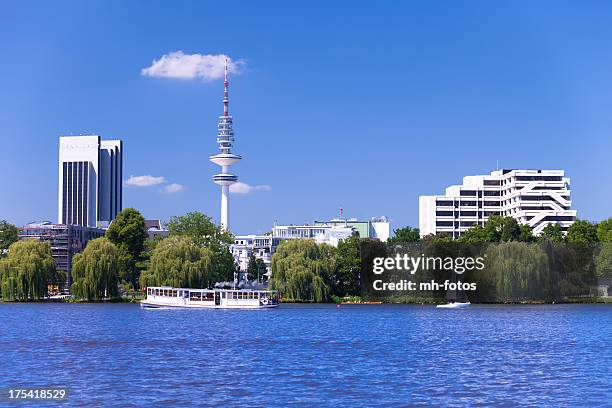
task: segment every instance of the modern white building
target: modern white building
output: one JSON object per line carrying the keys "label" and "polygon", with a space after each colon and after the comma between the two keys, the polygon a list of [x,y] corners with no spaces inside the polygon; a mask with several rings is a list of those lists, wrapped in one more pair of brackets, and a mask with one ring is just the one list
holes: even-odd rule
{"label": "modern white building", "polygon": [[93,227],[106,227],[122,209],[122,182],[123,142],[119,140],[102,141],[100,136],[93,135],[87,136],[60,136],[59,159],[58,223],[63,224]]}
{"label": "modern white building", "polygon": [[359,221],[355,219],[334,219],[324,222],[316,221],[311,225],[274,225],[270,235],[241,235],[236,237],[231,249],[235,259],[242,271],[246,271],[249,259],[251,255],[263,260],[269,272],[272,256],[280,243],[290,239],[311,239],[319,244],[323,243],[337,247],[339,242],[354,234],[358,234],[362,238],[372,238],[386,242],[389,237],[390,226],[386,217],[375,217],[368,221]]}
{"label": "modern white building", "polygon": [[234,141],[233,122],[233,118],[229,113],[229,107],[228,90],[229,86],[228,77],[228,62],[226,58],[225,65],[224,92],[223,106],[224,104],[224,114],[218,118],[218,127],[217,142],[219,146],[220,153],[209,157],[210,161],[221,167],[221,172],[213,176],[213,180],[217,185],[221,186],[221,215],[220,220],[221,228],[225,230],[229,230],[229,186],[237,182],[237,176],[230,173],[229,167],[241,160],[241,156],[230,153]]}
{"label": "modern white building", "polygon": [[570,188],[570,179],[566,177],[564,170],[527,170],[507,169],[494,171],[489,175],[467,176],[463,178],[463,184],[447,187],[444,195],[426,196],[419,196],[419,226],[421,236],[444,233],[456,238],[474,225],[483,225],[491,215],[511,216],[520,223],[529,225],[536,235],[541,233],[545,226],[551,223],[559,223],[564,232],[576,220],[576,211],[571,209]]}

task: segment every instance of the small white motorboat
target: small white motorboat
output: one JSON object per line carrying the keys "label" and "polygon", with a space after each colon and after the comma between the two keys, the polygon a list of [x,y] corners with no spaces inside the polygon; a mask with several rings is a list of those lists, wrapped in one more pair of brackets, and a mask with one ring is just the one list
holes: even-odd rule
{"label": "small white motorboat", "polygon": [[437,308],[464,308],[469,306],[472,304],[469,302],[451,302],[451,303],[436,305]]}

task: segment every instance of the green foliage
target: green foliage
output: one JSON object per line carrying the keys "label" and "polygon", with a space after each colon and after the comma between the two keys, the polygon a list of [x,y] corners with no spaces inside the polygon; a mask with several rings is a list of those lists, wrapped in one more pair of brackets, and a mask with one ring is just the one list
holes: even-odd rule
{"label": "green foliage", "polygon": [[18,229],[13,225],[4,220],[0,220],[0,258],[4,256],[5,253],[12,244],[18,241]]}
{"label": "green foliage", "polygon": [[519,234],[518,241],[521,242],[536,242],[537,238],[533,235],[533,231],[531,227],[529,225],[525,224],[519,224]]}
{"label": "green foliage", "polygon": [[190,237],[182,236],[171,236],[159,242],[153,251],[148,269],[140,275],[140,287],[155,286],[169,286],[191,288],[206,288],[212,286],[220,278],[214,274],[212,266],[213,253],[207,248],[203,248],[194,242]]}
{"label": "green foliage", "polygon": [[407,227],[396,229],[394,231],[394,236],[387,241],[388,245],[392,246],[400,244],[419,242],[420,240],[420,232],[418,228],[413,228],[407,225]]}
{"label": "green foliage", "polygon": [[548,223],[544,228],[540,237],[543,239],[547,239],[554,243],[560,243],[565,241],[565,236],[559,223]]}
{"label": "green foliage", "polygon": [[612,242],[605,242],[601,243],[599,252],[596,259],[596,272],[598,278],[612,278]]}
{"label": "green foliage", "polygon": [[494,236],[490,236],[489,230],[480,225],[474,225],[462,234],[458,239],[459,242],[468,243],[473,243],[496,242],[494,241],[490,241],[497,238]]}
{"label": "green foliage", "polygon": [[[606,220],[600,222],[597,227],[597,234],[599,242],[612,242],[612,216]],[[0,225],[0,229],[2,228]]]}
{"label": "green foliage", "polygon": [[339,243],[336,252],[336,266],[335,271],[332,277],[332,291],[335,295],[341,297],[359,295],[361,286],[360,277],[361,269],[360,246],[360,240],[358,236],[354,235],[343,240]]}
{"label": "green foliage", "polygon": [[474,225],[458,238],[458,242],[471,243],[491,243],[517,241],[524,242],[533,242],[536,240],[529,226],[519,224],[513,217],[491,216],[483,226],[479,225]]}
{"label": "green foliage", "polygon": [[72,276],[73,282],[71,288],[71,293],[77,297],[88,301],[114,297],[118,294],[118,289],[120,266],[120,250],[107,237],[101,237],[88,242],[84,251],[74,256],[72,262]]}
{"label": "green foliage", "polygon": [[494,283],[496,300],[502,302],[547,298],[549,294],[546,290],[549,278],[548,259],[545,253],[536,246],[518,242],[508,242],[489,246],[486,252],[488,260],[486,273],[491,275]]}
{"label": "green foliage", "polygon": [[190,212],[183,216],[173,216],[166,225],[170,235],[188,236],[199,246],[212,248],[224,244],[231,245],[234,239],[232,234],[221,229],[218,225],[214,224],[211,218],[200,212]]}
{"label": "green foliage", "polygon": [[426,244],[442,243],[453,242],[454,240],[451,236],[445,233],[440,233],[442,234],[430,234],[423,237],[422,241]]}
{"label": "green foliage", "polygon": [[132,208],[127,208],[120,212],[110,225],[104,236],[116,245],[119,250],[120,263],[121,269],[120,277],[130,282],[135,289],[140,271],[138,264],[142,259],[142,255],[148,235],[146,230],[144,217],[136,210]]}
{"label": "green foliage", "polygon": [[574,243],[593,243],[598,242],[598,233],[597,226],[587,221],[583,220],[577,220],[568,228],[567,235],[567,242]]}
{"label": "green foliage", "polygon": [[213,256],[212,261],[212,274],[218,277],[219,281],[229,281],[233,280],[236,267],[234,258],[229,249],[229,245],[233,243],[234,239],[233,235],[213,223],[211,218],[199,212],[190,212],[183,216],[173,216],[167,224],[170,236],[180,236],[189,237],[197,246],[208,248],[212,251]]}
{"label": "green foliage", "polygon": [[272,275],[270,283],[271,288],[280,290],[283,296],[292,300],[321,302],[329,299],[331,291],[330,281],[335,268],[335,248],[325,244],[318,245],[311,240],[303,239],[292,239],[280,244],[272,258]]}
{"label": "green foliage", "polygon": [[42,242],[31,239],[13,242],[9,248],[8,256],[4,259],[0,259],[0,289],[3,301],[9,301],[17,300],[23,301],[43,299],[47,292],[47,282],[52,279],[56,278],[56,272],[55,263],[51,255],[51,248],[49,242]]}
{"label": "green foliage", "polygon": [[247,280],[252,281],[262,282],[263,279],[265,279],[266,268],[265,264],[263,260],[259,258],[257,258],[252,254],[249,258],[247,269]]}

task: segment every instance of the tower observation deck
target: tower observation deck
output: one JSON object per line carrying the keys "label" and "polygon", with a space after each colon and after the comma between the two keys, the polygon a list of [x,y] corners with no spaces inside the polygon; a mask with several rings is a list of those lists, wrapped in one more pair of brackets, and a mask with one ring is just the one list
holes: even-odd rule
{"label": "tower observation deck", "polygon": [[209,157],[210,161],[221,167],[221,171],[213,176],[213,180],[217,185],[221,186],[221,216],[220,220],[222,229],[229,230],[229,186],[237,182],[238,177],[230,172],[230,167],[241,160],[241,156],[232,153],[231,150],[234,140],[233,123],[233,119],[229,112],[229,95],[228,91],[229,87],[228,76],[228,61],[226,58],[225,63],[224,88],[224,95],[223,102],[224,110],[223,115],[219,117],[218,124],[217,143],[219,147],[220,153]]}

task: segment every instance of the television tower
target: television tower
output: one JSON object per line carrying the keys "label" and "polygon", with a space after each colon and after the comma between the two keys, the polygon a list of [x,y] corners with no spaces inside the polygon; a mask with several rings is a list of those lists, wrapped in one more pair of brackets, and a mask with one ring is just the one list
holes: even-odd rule
{"label": "television tower", "polygon": [[218,123],[218,127],[217,142],[219,146],[220,153],[209,157],[210,161],[221,167],[221,172],[213,176],[214,183],[221,186],[221,227],[224,231],[229,229],[229,186],[237,182],[237,176],[230,173],[229,167],[241,160],[241,156],[230,153],[234,141],[233,124],[233,119],[229,112],[229,108],[228,90],[229,86],[228,77],[228,60],[225,59],[224,94],[223,103],[224,109],[223,116],[219,116]]}

